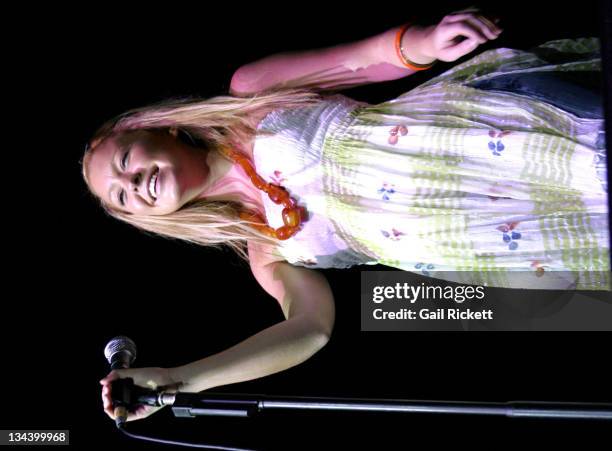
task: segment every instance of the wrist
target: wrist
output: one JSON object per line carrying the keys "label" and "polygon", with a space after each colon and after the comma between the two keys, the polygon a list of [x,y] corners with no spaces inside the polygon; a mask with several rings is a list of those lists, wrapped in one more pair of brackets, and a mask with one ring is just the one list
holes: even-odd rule
{"label": "wrist", "polygon": [[169,377],[180,387],[178,391],[185,392],[198,392],[204,390],[204,388],[199,388],[195,382],[194,372],[194,368],[192,368],[192,364],[187,364],[185,365],[169,368],[168,367]]}
{"label": "wrist", "polygon": [[[428,65],[434,63],[437,59],[430,48],[429,36],[432,30],[435,26],[424,27],[416,25],[409,25],[407,29],[402,34],[400,42],[401,51],[404,57],[413,63],[420,65]],[[402,28],[401,26],[398,30]]]}

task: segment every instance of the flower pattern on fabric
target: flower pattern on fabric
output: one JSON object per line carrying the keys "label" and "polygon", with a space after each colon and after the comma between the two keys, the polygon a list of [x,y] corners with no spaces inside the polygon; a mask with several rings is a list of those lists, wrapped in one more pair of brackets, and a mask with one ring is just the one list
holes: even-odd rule
{"label": "flower pattern on fabric", "polygon": [[542,277],[544,274],[546,266],[542,265],[540,261],[536,260],[533,260],[530,266],[533,268],[537,277]]}
{"label": "flower pattern on fabric", "polygon": [[389,132],[390,136],[389,135],[388,143],[393,145],[397,144],[399,138],[398,133],[402,136],[404,136],[408,134],[408,128],[404,125],[400,125],[392,128]]}
{"label": "flower pattern on fabric", "polygon": [[284,183],[287,179],[282,175],[282,171],[276,170],[274,170],[273,174],[269,176],[272,181],[276,184],[280,185]]}
{"label": "flower pattern on fabric", "polygon": [[[576,54],[560,40],[541,47],[536,54],[514,49],[494,49],[389,101],[373,105],[358,105],[350,99],[330,100],[320,106],[270,114],[260,129],[273,132],[259,139],[259,165],[266,177],[280,169],[294,190],[314,214],[305,229],[286,243],[288,256],[305,257],[301,261],[318,260],[318,265],[343,266],[349,260],[338,250],[329,232],[337,229],[348,248],[346,254],[363,253],[363,258],[428,277],[440,275],[456,282],[520,288],[571,287],[575,281],[549,274],[558,270],[572,271],[574,255],[588,268],[609,269],[602,257],[610,252],[605,198],[594,191],[598,185],[585,177],[593,164],[590,158],[598,130],[603,129],[601,120],[584,120],[530,96],[479,90],[468,85],[474,80],[501,75],[568,69],[577,75],[586,70],[599,71],[599,62],[592,50],[585,54]],[[577,286],[601,289],[600,281],[588,274]],[[525,271],[528,277],[503,277],[503,272],[516,270]],[[481,269],[467,272],[441,269],[467,267]],[[393,234],[392,228],[412,231],[404,236]],[[550,53],[560,57],[553,62],[540,57]],[[265,196],[266,207],[280,208]],[[385,182],[396,184],[377,192]],[[516,227],[505,224],[513,221],[522,221]],[[273,221],[279,224],[280,215],[273,214]],[[407,134],[403,136],[399,126],[405,125]],[[420,258],[431,258],[430,262],[413,261]],[[495,229],[504,224],[507,231]],[[435,260],[435,269],[427,268]],[[500,185],[488,191],[498,181]]]}
{"label": "flower pattern on fabric", "polygon": [[385,237],[395,241],[399,240],[402,235],[406,234],[392,227],[391,232],[389,232],[385,230],[381,230],[381,232]]}
{"label": "flower pattern on fabric", "polygon": [[381,188],[377,190],[378,193],[382,193],[382,197],[386,202],[390,199],[389,195],[395,193],[395,191],[392,187],[395,185],[384,182]]}
{"label": "flower pattern on fabric", "polygon": [[505,136],[511,133],[510,131],[505,131],[497,132],[492,129],[489,133],[489,136],[494,139],[497,139],[497,142],[489,141],[488,147],[492,152],[493,155],[500,156],[505,147],[501,140]]}
{"label": "flower pattern on fabric", "polygon": [[502,238],[504,243],[508,243],[508,247],[510,250],[514,250],[518,248],[518,244],[515,240],[521,239],[522,234],[518,232],[513,229],[520,223],[518,222],[511,222],[500,226],[495,229],[499,230],[503,234]]}
{"label": "flower pattern on fabric", "polygon": [[423,262],[418,262],[414,267],[417,269],[421,269],[421,271],[425,276],[429,276],[430,274],[428,270],[434,269],[435,266],[432,264],[431,263],[427,264]]}

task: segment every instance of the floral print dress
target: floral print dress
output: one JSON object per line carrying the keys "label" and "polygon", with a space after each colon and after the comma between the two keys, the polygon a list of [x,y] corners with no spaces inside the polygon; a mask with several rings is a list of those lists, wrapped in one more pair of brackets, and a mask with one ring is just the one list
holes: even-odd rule
{"label": "floral print dress", "polygon": [[[503,48],[487,51],[392,100],[372,106],[336,93],[314,107],[272,111],[259,125],[258,130],[271,132],[256,139],[254,151],[256,169],[267,181],[284,185],[310,214],[302,229],[278,249],[290,263],[313,268],[346,267],[361,264],[380,264],[446,280],[499,287],[610,290],[609,241],[603,120],[579,117],[545,101],[510,92],[484,91],[470,85],[501,74],[540,71],[563,71],[600,70],[599,41],[593,38],[547,42],[536,48],[560,55],[553,64],[536,52]],[[281,208],[262,195],[270,226],[282,226]]]}

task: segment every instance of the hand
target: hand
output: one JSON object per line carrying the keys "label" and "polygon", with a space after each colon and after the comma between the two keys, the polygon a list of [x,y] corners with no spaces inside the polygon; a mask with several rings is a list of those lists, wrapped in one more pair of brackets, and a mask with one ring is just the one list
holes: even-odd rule
{"label": "hand", "polygon": [[[102,388],[102,398],[105,413],[112,419],[115,419],[114,411],[111,398],[111,381],[122,378],[132,378],[135,385],[154,390],[163,389],[169,392],[176,392],[181,384],[172,379],[168,368],[151,367],[149,368],[140,368],[116,370],[111,371],[107,376],[100,381]],[[158,406],[138,405],[133,412],[129,412],[127,421],[131,421],[143,419],[160,410],[164,406]]]}
{"label": "hand", "polygon": [[445,16],[439,24],[426,29],[421,53],[425,56],[448,62],[454,61],[473,51],[480,45],[497,38],[503,30],[494,24],[500,20],[490,20],[479,14],[477,10],[470,10],[453,13]]}

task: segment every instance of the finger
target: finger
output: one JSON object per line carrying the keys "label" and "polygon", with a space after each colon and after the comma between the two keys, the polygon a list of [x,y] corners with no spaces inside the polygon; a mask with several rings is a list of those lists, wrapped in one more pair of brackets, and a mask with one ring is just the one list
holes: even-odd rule
{"label": "finger", "polygon": [[454,12],[449,14],[444,17],[442,21],[453,21],[466,19],[470,17],[480,16],[484,17],[489,20],[495,24],[498,24],[502,19],[496,14],[488,14],[484,13],[478,8],[469,8],[464,10]]}
{"label": "finger", "polygon": [[111,402],[112,398],[111,399],[111,394],[110,389],[106,389],[105,387],[102,392],[102,396],[103,400],[108,400],[106,401]]}
{"label": "finger", "polygon": [[474,50],[478,47],[479,43],[471,39],[467,39],[469,40],[464,41],[457,46],[456,49],[459,53],[460,57]]}
{"label": "finger", "polygon": [[474,17],[475,12],[470,12],[468,13],[458,13],[450,14],[444,17],[442,21],[442,22],[447,23],[451,23],[460,21],[468,19],[472,17]]}
{"label": "finger", "polygon": [[102,389],[102,393],[110,397],[110,396],[112,392],[112,386],[110,385],[104,385]]}
{"label": "finger", "polygon": [[142,405],[140,405],[132,412],[129,413],[126,421],[132,421],[139,420],[147,417],[148,415],[148,410],[146,406]]}
{"label": "finger", "polygon": [[134,415],[140,418],[141,418],[147,413],[148,413],[149,408],[148,410],[147,406],[142,405],[137,407],[134,413]]}
{"label": "finger", "polygon": [[498,34],[492,30],[482,21],[476,18],[466,20],[471,26],[476,29],[489,40],[497,39]]}
{"label": "finger", "polygon": [[103,393],[102,396],[103,408],[106,413],[110,415],[113,411],[113,405],[111,397],[106,393]]}
{"label": "finger", "polygon": [[109,404],[110,406],[110,400],[108,396],[103,392],[101,398],[102,396],[102,400],[104,408],[108,407]]}
{"label": "finger", "polygon": [[480,24],[482,24],[484,30],[489,37],[489,39],[496,39],[501,32],[501,28],[497,27],[495,24],[485,17],[479,14],[475,19],[479,21]]}
{"label": "finger", "polygon": [[477,13],[481,11],[481,9],[475,5],[472,5],[472,6],[465,8],[461,10],[455,11],[449,14],[450,15],[456,15],[466,13]]}
{"label": "finger", "polygon": [[112,381],[117,379],[120,377],[118,371],[116,370],[114,370],[109,373],[109,374],[99,381],[101,383],[100,384],[104,385],[108,384]]}
{"label": "finger", "polygon": [[479,34],[485,41],[481,42],[481,44],[491,39],[495,39],[499,34],[493,32],[490,28],[481,21],[475,17],[471,16],[459,22],[450,22],[455,23],[463,24],[471,28]]}
{"label": "finger", "polygon": [[161,409],[161,407],[157,407],[145,405],[138,405],[132,413],[131,411],[127,420],[128,421],[140,420],[147,418]]}
{"label": "finger", "polygon": [[106,408],[104,408],[104,412],[112,419],[114,420],[115,419],[114,414],[114,409],[110,406]]}
{"label": "finger", "polygon": [[[501,33],[502,29],[496,25],[486,17],[480,14],[469,13],[467,14],[459,14],[451,16],[447,16],[443,21],[448,24],[453,23],[464,21],[468,21],[485,33],[490,39],[494,39],[496,37]],[[489,30],[492,33],[488,33]]]}
{"label": "finger", "polygon": [[447,38],[455,37],[461,35],[480,43],[484,43],[488,40],[486,36],[479,30],[474,29],[473,26],[469,25],[465,22],[458,22],[450,24],[446,29],[445,32]]}
{"label": "finger", "polygon": [[479,45],[478,41],[472,39],[468,39],[452,47],[443,50],[439,55],[439,59],[443,61],[454,61],[460,58],[476,49]]}

